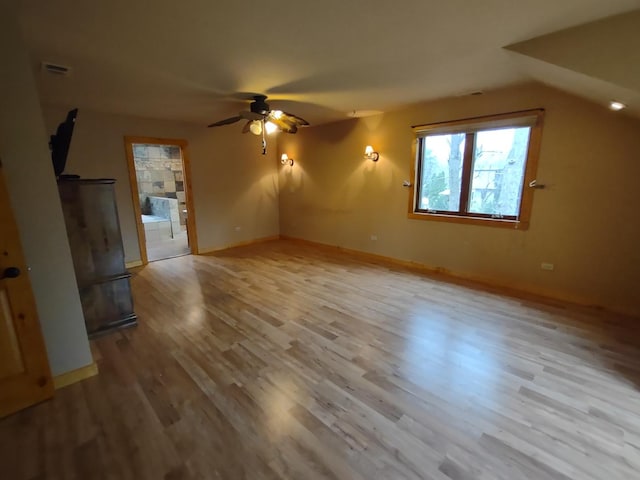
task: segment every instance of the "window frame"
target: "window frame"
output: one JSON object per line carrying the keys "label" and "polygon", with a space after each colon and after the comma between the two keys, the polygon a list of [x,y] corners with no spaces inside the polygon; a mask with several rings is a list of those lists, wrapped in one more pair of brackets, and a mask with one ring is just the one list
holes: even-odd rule
{"label": "window frame", "polygon": [[[440,221],[526,230],[529,226],[535,188],[528,186],[536,177],[541,142],[544,108],[527,110],[422,125],[412,126],[414,137],[412,148],[411,176],[413,183],[409,196],[408,217],[412,219]],[[514,127],[527,125],[531,128],[529,137],[520,204],[519,214],[513,218],[495,218],[487,215],[468,212],[468,201],[472,182],[473,152],[475,145],[475,132],[485,130]],[[422,138],[428,136],[428,132],[436,132],[440,134],[465,133],[465,149],[462,161],[460,204],[460,212],[422,210],[418,208],[419,190],[421,186],[422,150]],[[529,118],[534,118],[528,123],[522,123]]]}

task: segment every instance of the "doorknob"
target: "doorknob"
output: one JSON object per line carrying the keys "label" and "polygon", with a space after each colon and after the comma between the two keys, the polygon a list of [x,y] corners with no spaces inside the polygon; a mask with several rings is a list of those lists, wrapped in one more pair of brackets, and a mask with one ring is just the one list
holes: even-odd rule
{"label": "doorknob", "polygon": [[21,272],[19,268],[15,267],[9,267],[4,270],[4,271],[1,278],[0,279],[11,278],[15,278],[19,276]]}

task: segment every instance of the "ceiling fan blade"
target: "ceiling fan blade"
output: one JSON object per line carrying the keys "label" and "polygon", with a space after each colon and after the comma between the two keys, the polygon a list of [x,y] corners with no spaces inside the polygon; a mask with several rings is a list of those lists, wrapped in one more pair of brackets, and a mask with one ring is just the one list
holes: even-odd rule
{"label": "ceiling fan blade", "polygon": [[242,119],[242,117],[241,116],[237,116],[235,117],[231,117],[208,125],[209,128],[214,127],[216,127],[230,124],[234,123]]}
{"label": "ceiling fan blade", "polygon": [[283,112],[284,116],[288,117],[294,120],[297,125],[302,126],[307,126],[311,124],[302,118],[287,112]]}
{"label": "ceiling fan blade", "polygon": [[257,120],[261,120],[265,118],[265,115],[256,112],[248,111],[243,111],[239,113],[240,118],[244,118],[244,119],[253,121]]}
{"label": "ceiling fan blade", "polygon": [[277,118],[272,115],[269,116],[269,121],[277,126],[280,130],[284,132],[292,134],[297,132],[297,126],[286,121],[285,122],[284,116]]}
{"label": "ceiling fan blade", "polygon": [[285,114],[284,114],[279,117],[279,121],[284,123],[290,127],[296,126],[297,128],[298,124],[298,123],[295,118],[290,117]]}
{"label": "ceiling fan blade", "polygon": [[242,130],[242,133],[247,133],[250,131],[250,127],[253,121],[252,120],[248,120],[244,126]]}

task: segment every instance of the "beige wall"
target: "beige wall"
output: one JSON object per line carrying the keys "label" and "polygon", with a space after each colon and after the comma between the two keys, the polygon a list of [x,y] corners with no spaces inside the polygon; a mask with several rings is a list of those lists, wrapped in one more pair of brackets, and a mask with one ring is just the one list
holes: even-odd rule
{"label": "beige wall", "polygon": [[[285,152],[297,162],[293,167],[280,169],[280,222],[281,234],[416,262],[432,267],[441,267],[455,274],[555,297],[604,306],[611,309],[640,315],[640,221],[638,217],[637,180],[640,176],[640,121],[609,111],[605,108],[542,86],[526,85],[476,96],[453,98],[417,105],[382,115],[307,129],[295,136],[282,136],[279,141],[279,153]],[[535,193],[530,229],[525,231],[407,219],[409,190],[401,185],[410,176],[412,132],[409,126],[539,107],[547,109],[537,178],[548,187]],[[362,156],[366,144],[372,144],[382,154],[379,163],[365,161]],[[555,263],[555,271],[541,271],[540,262]]]}
{"label": "beige wall", "polygon": [[[234,244],[279,234],[278,203],[276,143],[272,138],[268,156],[261,156],[260,138],[250,135],[242,135],[240,124],[210,130],[203,126],[94,112],[80,108],[65,172],[77,174],[85,178],[108,177],[117,179],[116,193],[127,263],[139,260],[140,256],[123,139],[125,135],[186,139],[189,145],[199,250],[205,252]],[[44,113],[48,131],[54,131],[58,123],[64,119],[67,109],[45,106]]]}
{"label": "beige wall", "polygon": [[92,363],[68,242],[52,165],[47,145],[48,140],[43,121],[35,85],[24,44],[18,31],[14,13],[6,4],[0,7],[0,60],[3,66],[0,78],[0,153],[3,163],[14,213],[16,217],[27,262],[30,268],[30,276],[52,372],[57,375]]}

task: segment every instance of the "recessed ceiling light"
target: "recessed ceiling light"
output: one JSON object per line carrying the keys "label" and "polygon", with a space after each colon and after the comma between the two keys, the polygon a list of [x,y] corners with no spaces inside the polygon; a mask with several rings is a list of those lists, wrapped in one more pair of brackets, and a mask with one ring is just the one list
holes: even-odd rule
{"label": "recessed ceiling light", "polygon": [[619,111],[625,108],[627,106],[626,105],[620,102],[616,101],[611,101],[609,105],[609,108],[614,111]]}

